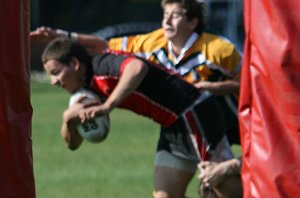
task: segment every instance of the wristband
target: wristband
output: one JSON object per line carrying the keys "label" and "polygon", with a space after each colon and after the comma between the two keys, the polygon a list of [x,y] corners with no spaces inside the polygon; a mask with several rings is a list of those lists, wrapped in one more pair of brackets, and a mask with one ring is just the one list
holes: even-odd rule
{"label": "wristband", "polygon": [[68,37],[68,32],[64,30],[58,29],[55,30],[55,31],[57,35],[64,37]]}
{"label": "wristband", "polygon": [[78,39],[78,33],[74,32],[70,32],[69,30],[68,34],[68,38],[72,40],[77,41]]}
{"label": "wristband", "polygon": [[78,33],[69,31],[61,30],[62,29],[57,29],[56,32],[57,34],[63,37],[66,37],[72,40],[77,41],[78,39]]}

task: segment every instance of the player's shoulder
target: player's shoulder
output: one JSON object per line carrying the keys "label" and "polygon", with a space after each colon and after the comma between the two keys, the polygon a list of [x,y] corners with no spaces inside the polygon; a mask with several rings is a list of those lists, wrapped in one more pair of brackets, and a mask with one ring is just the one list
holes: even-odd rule
{"label": "player's shoulder", "polygon": [[201,38],[202,42],[209,43],[217,43],[227,46],[234,46],[233,42],[227,37],[223,35],[219,34],[217,34],[209,32],[204,32],[201,34]]}
{"label": "player's shoulder", "polygon": [[161,37],[162,36],[164,36],[164,29],[163,28],[159,28],[153,31],[148,33],[149,35]]}
{"label": "player's shoulder", "polygon": [[237,53],[238,51],[234,43],[228,38],[222,35],[208,32],[203,32],[197,41],[197,44],[199,48],[201,45],[201,49],[205,49],[207,53],[212,53],[216,55],[220,53],[224,55],[224,53],[229,55],[233,53]]}

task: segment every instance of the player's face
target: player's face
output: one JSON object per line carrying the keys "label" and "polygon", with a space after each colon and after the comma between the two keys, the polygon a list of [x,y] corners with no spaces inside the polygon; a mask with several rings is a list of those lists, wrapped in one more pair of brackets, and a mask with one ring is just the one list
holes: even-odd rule
{"label": "player's face", "polygon": [[71,65],[69,66],[61,63],[55,60],[49,60],[44,64],[44,68],[46,71],[50,76],[51,84],[58,86],[63,88],[69,92],[72,93],[79,89],[84,83],[80,74],[75,68],[75,66]]}
{"label": "player's face", "polygon": [[164,13],[162,22],[162,26],[165,31],[165,37],[168,39],[173,42],[178,42],[185,43],[194,30],[195,27],[191,21],[188,21],[188,19],[186,15],[186,11],[185,9],[181,7],[179,3],[169,3],[164,6]]}

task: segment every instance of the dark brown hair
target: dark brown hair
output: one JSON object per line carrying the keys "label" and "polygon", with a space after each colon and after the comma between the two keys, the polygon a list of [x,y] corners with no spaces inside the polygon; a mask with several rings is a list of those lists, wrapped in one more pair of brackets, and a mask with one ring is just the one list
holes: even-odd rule
{"label": "dark brown hair", "polygon": [[176,3],[180,4],[181,7],[186,10],[186,15],[189,21],[195,18],[198,18],[199,21],[197,26],[195,29],[196,32],[200,34],[202,33],[204,28],[205,28],[205,23],[204,16],[206,11],[205,8],[204,2],[200,0],[162,0],[161,5],[163,9],[166,4]]}
{"label": "dark brown hair", "polygon": [[88,53],[84,46],[82,45],[78,42],[67,38],[62,38],[60,37],[53,40],[48,44],[44,50],[42,55],[41,60],[43,64],[50,60],[55,60],[59,62],[68,66],[71,61],[72,58],[74,57],[78,59],[78,61],[84,64],[86,69],[85,76],[86,80],[90,79],[93,74],[92,63],[92,58]]}
{"label": "dark brown hair", "polygon": [[88,53],[84,46],[83,46],[77,42],[67,38],[56,38],[49,43],[44,50],[41,59],[43,64],[50,60],[55,60],[61,63],[65,64],[69,64],[69,61],[70,63],[72,57],[76,57],[80,62],[87,64],[91,63],[91,57]]}

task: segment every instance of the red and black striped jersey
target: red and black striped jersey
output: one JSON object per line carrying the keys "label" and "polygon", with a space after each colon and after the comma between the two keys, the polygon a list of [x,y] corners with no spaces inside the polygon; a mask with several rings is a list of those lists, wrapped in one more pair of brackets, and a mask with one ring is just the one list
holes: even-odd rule
{"label": "red and black striped jersey", "polygon": [[[148,67],[148,72],[145,77],[135,91],[126,98],[119,106],[120,108],[124,108],[152,119],[164,127],[168,127],[177,120],[180,115],[202,94],[193,86],[178,77],[178,76],[167,71],[163,67],[139,58],[145,62]],[[94,91],[106,97],[108,97],[114,89],[122,75],[122,72],[128,62],[137,57],[131,55],[115,52],[110,52],[95,56],[93,60],[93,70],[94,74],[89,83]]]}

